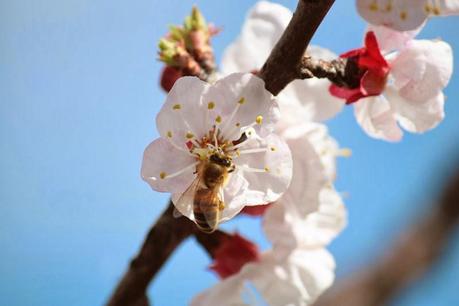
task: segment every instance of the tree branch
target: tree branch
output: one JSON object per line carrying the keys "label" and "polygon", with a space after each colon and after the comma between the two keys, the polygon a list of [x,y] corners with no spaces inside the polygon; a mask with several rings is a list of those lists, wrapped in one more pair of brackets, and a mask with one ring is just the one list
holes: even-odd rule
{"label": "tree branch", "polygon": [[259,75],[265,82],[265,88],[275,96],[289,83],[297,78],[297,68],[311,39],[325,16],[333,4],[335,0],[300,0],[291,20],[282,36],[275,46],[260,72]]}
{"label": "tree branch", "polygon": [[[148,300],[146,296],[146,290],[149,283],[178,245],[185,239],[196,232],[196,226],[185,217],[177,219],[172,218],[173,206],[170,202],[168,207],[150,231],[138,255],[132,261],[128,269],[115,290],[107,305],[112,306],[148,306]],[[297,78],[297,68],[311,39],[322,20],[334,2],[334,0],[300,0],[291,21],[260,72],[260,76],[265,82],[265,86],[273,95],[277,95],[287,84]],[[219,231],[206,238],[206,245],[202,240],[204,236],[198,233],[197,238],[209,252],[212,244],[207,244],[213,235],[221,235]]]}
{"label": "tree branch", "polygon": [[360,272],[340,282],[327,292],[316,302],[315,306],[377,306],[387,304],[390,299],[410,283],[420,278],[443,253],[454,228],[459,224],[459,170],[446,188],[437,205],[433,207],[432,212],[426,217],[401,236],[389,252],[380,261],[365,268]]}

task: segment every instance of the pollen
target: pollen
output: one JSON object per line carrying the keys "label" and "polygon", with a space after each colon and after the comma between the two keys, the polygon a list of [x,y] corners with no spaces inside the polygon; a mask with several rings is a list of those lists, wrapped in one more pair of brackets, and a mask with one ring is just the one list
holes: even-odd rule
{"label": "pollen", "polygon": [[211,101],[212,102],[209,102],[207,107],[208,107],[209,110],[211,110],[215,108],[215,103]]}
{"label": "pollen", "polygon": [[269,172],[270,171],[269,167],[265,166],[267,167],[264,167],[265,172]]}
{"label": "pollen", "polygon": [[165,179],[167,174],[164,172],[160,172],[160,175],[159,175],[161,179]]}
{"label": "pollen", "polygon": [[377,1],[373,1],[369,6],[369,9],[372,11],[378,11],[379,8],[377,3],[375,2]]}
{"label": "pollen", "polygon": [[181,105],[180,104],[177,104],[173,105],[172,109],[173,107],[173,110],[180,110],[181,109]]}
{"label": "pollen", "polygon": [[391,12],[393,8],[392,3],[390,2],[388,3],[387,4],[385,8],[386,12]]}
{"label": "pollen", "polygon": [[348,148],[343,148],[339,150],[338,149],[338,154],[336,155],[343,157],[351,157],[352,153],[352,150]]}
{"label": "pollen", "polygon": [[172,132],[170,131],[167,132],[167,137],[170,138],[172,138]]}
{"label": "pollen", "polygon": [[215,120],[217,124],[218,123],[221,123],[222,119],[220,115],[218,116],[217,116]]}
{"label": "pollen", "polygon": [[194,136],[194,134],[190,132],[187,132],[185,136],[187,139],[192,139]]}
{"label": "pollen", "polygon": [[238,104],[242,104],[241,105],[245,103],[245,99],[246,98],[242,97],[238,100]]}
{"label": "pollen", "polygon": [[400,19],[402,20],[406,20],[407,18],[407,12],[405,11],[401,11],[400,14]]}
{"label": "pollen", "polygon": [[256,117],[256,123],[260,125],[261,123],[262,125],[263,117],[260,115]]}

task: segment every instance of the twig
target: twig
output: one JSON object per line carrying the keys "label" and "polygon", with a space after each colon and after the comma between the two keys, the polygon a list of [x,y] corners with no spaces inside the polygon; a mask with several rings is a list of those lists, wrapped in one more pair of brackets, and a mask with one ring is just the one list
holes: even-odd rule
{"label": "twig", "polygon": [[439,201],[430,214],[421,221],[413,226],[408,232],[402,235],[390,251],[378,262],[367,267],[363,271],[340,282],[318,300],[315,306],[377,306],[387,304],[391,298],[410,283],[421,277],[442,254],[452,234],[453,230],[459,223],[459,170],[448,185]]}
{"label": "twig", "polygon": [[275,46],[260,72],[259,75],[265,82],[266,89],[276,96],[288,83],[297,78],[297,68],[311,39],[325,16],[333,4],[335,0],[300,0],[291,20],[282,36]]}
{"label": "twig", "polygon": [[[179,244],[189,236],[195,233],[196,229],[193,223],[185,218],[174,219],[172,215],[173,205],[169,204],[167,209],[150,231],[137,257],[132,261],[130,266],[115,290],[107,305],[112,306],[148,306],[148,300],[146,296],[147,286],[167,259]],[[297,78],[297,68],[311,39],[317,28],[335,0],[300,0],[291,21],[260,72],[260,76],[265,82],[266,89],[270,91],[273,95],[277,95],[287,84]]]}

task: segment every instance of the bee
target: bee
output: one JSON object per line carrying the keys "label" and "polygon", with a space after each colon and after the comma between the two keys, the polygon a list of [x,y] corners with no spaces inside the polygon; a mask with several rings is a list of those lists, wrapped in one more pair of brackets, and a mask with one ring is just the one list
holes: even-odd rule
{"label": "bee", "polygon": [[196,225],[202,232],[211,233],[215,231],[219,225],[221,212],[225,207],[223,196],[223,188],[227,181],[229,173],[233,172],[235,168],[230,158],[220,153],[216,152],[209,156],[209,158],[203,161],[197,166],[195,179],[181,196],[177,202],[177,206],[190,205],[192,201],[193,213]]}

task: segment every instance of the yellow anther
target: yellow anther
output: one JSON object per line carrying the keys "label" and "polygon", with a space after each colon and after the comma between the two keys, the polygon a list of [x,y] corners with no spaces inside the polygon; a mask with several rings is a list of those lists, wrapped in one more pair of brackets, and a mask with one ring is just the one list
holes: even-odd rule
{"label": "yellow anther", "polygon": [[402,20],[406,20],[407,18],[407,12],[405,11],[401,11],[400,14],[400,19]]}
{"label": "yellow anther", "polygon": [[438,16],[438,14],[439,16],[441,12],[440,11],[439,7],[434,7],[433,10],[433,14]]}
{"label": "yellow anther", "polygon": [[269,167],[264,167],[265,172],[269,172],[270,171]]}
{"label": "yellow anther", "polygon": [[256,123],[260,125],[261,123],[262,125],[263,117],[260,115],[256,117]]}
{"label": "yellow anther", "polygon": [[386,7],[385,8],[385,9],[387,12],[391,12],[393,8],[392,4],[391,2],[387,3]]}
{"label": "yellow anther", "polygon": [[424,9],[428,14],[431,13],[432,9],[431,5],[428,3],[426,3],[424,7]]}
{"label": "yellow anther", "polygon": [[170,131],[167,132],[167,137],[172,138],[172,132]]}
{"label": "yellow anther", "polygon": [[239,157],[240,156],[240,152],[238,148],[236,151],[236,155]]}
{"label": "yellow anther", "polygon": [[208,109],[210,110],[214,109],[215,105],[215,103],[213,102],[209,102],[208,105]]}
{"label": "yellow anther", "polygon": [[235,125],[236,127],[240,127],[240,123],[236,123]]}
{"label": "yellow anther", "polygon": [[344,157],[348,157],[352,156],[352,150],[348,148],[342,148],[338,150],[337,155],[338,156]]}
{"label": "yellow anther", "polygon": [[173,105],[172,109],[173,107],[173,110],[180,110],[181,109],[181,105],[180,104],[177,104]]}
{"label": "yellow anther", "polygon": [[215,120],[217,124],[218,123],[221,123],[222,119],[220,115],[218,116],[217,116]]}
{"label": "yellow anther", "polygon": [[276,148],[274,147],[269,148],[272,150],[270,151],[276,151]]}
{"label": "yellow anther", "polygon": [[243,104],[245,103],[245,99],[246,98],[242,97],[238,100],[238,103],[242,105]]}
{"label": "yellow anther", "polygon": [[192,139],[194,136],[194,134],[190,132],[187,132],[185,136],[187,139]]}
{"label": "yellow anther", "polygon": [[165,179],[166,177],[166,173],[164,172],[160,172],[160,177],[161,179]]}
{"label": "yellow anther", "polygon": [[369,9],[372,11],[377,11],[379,9],[378,5],[376,1],[374,1],[369,5]]}

